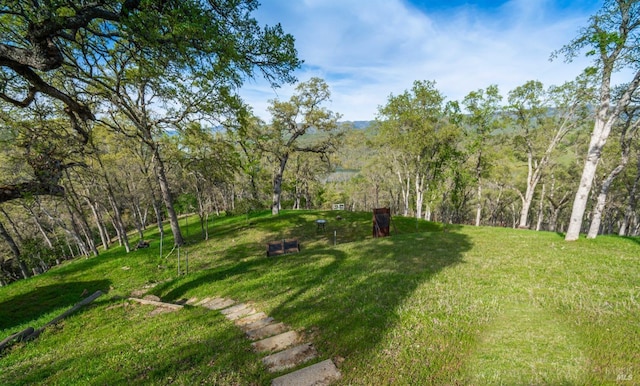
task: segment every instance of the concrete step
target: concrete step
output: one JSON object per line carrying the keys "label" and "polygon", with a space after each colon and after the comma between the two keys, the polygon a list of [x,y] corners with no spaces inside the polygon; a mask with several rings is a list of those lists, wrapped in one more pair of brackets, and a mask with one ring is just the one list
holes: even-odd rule
{"label": "concrete step", "polygon": [[244,332],[246,332],[264,327],[271,324],[275,322],[275,319],[271,317],[265,317],[254,322],[247,324],[239,326]]}
{"label": "concrete step", "polygon": [[274,352],[283,350],[296,344],[299,342],[300,338],[297,332],[293,331],[289,331],[284,333],[252,343],[253,348],[257,352]]}
{"label": "concrete step", "polygon": [[313,386],[328,385],[337,380],[342,376],[332,360],[329,359],[324,361],[301,369],[274,379],[272,382],[272,386]]}
{"label": "concrete step", "polygon": [[313,345],[308,342],[268,356],[262,359],[263,363],[267,368],[269,372],[278,372],[295,367],[316,357],[317,355],[317,351]]}
{"label": "concrete step", "polygon": [[258,329],[252,330],[246,332],[248,338],[252,340],[257,340],[267,338],[279,334],[283,333],[289,330],[287,326],[280,322],[281,323],[276,323],[265,326]]}
{"label": "concrete step", "polygon": [[236,303],[234,300],[223,298],[218,298],[211,300],[208,302],[202,304],[203,307],[213,310],[219,310],[230,307]]}

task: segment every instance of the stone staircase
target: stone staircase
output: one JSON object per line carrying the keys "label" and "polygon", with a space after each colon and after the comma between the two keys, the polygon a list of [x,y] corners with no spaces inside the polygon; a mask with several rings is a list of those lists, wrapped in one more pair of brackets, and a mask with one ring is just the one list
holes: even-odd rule
{"label": "stone staircase", "polygon": [[[317,358],[318,354],[312,343],[303,341],[302,337],[283,323],[257,310],[250,304],[238,303],[231,299],[215,297],[200,300],[193,298],[183,302],[188,305],[199,306],[220,312],[242,330],[250,340],[254,341],[252,344],[254,351],[266,354],[261,360],[269,372],[275,373],[298,367],[303,364]],[[272,386],[285,386],[328,385],[340,378],[341,374],[331,359],[328,359],[275,378],[272,382]]]}

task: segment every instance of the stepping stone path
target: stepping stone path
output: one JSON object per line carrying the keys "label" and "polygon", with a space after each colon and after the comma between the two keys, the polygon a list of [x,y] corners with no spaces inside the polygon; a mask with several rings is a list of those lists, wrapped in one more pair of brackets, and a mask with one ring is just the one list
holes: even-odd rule
{"label": "stepping stone path", "polygon": [[[228,319],[245,332],[248,338],[254,341],[252,345],[254,351],[266,354],[261,360],[268,370],[273,373],[280,372],[296,367],[316,358],[318,354],[312,343],[302,342],[301,336],[283,323],[278,321],[262,312],[258,312],[251,304],[239,303],[231,299],[217,297],[213,298],[206,297],[198,302],[198,298],[183,299],[175,303],[163,303],[160,298],[148,294],[144,299],[137,298],[145,292],[133,292],[129,300],[157,307],[151,314],[181,310],[184,304],[203,307],[212,310],[219,311]],[[331,358],[323,361],[300,369],[276,378],[272,380],[272,386],[315,386],[328,385],[342,376]]]}
{"label": "stepping stone path", "polygon": [[[206,298],[199,301],[196,297],[178,303],[195,306],[199,306],[219,311],[228,319],[245,332],[248,338],[255,341],[251,344],[255,351],[266,354],[262,361],[269,372],[275,373],[294,368],[317,357],[318,353],[312,343],[301,342],[302,338],[297,332],[289,329],[289,327],[262,312],[257,311],[251,304],[238,303],[231,299],[215,297],[216,298]],[[276,378],[272,380],[272,386],[285,386],[328,385],[340,378],[341,374],[331,359],[323,361],[300,369]]]}

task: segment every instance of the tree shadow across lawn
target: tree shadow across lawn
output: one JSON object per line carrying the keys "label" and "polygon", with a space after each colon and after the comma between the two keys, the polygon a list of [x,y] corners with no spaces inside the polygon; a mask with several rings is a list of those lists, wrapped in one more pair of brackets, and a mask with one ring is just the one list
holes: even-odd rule
{"label": "tree shadow across lawn", "polygon": [[[111,282],[108,280],[97,280],[93,281],[82,281],[56,284],[38,287],[29,292],[18,295],[0,303],[0,330],[9,329],[36,319],[59,308],[70,307],[82,300],[83,298],[92,294],[98,290],[105,292],[109,289]],[[41,327],[39,326],[32,326],[35,328]]]}
{"label": "tree shadow across lawn", "polygon": [[451,266],[462,263],[462,253],[472,247],[466,235],[452,232],[431,233],[404,235],[355,244],[345,249],[329,249],[318,251],[307,257],[309,263],[291,267],[283,285],[289,288],[279,299],[279,303],[272,311],[272,317],[304,326],[309,331],[316,327],[320,330],[318,345],[326,350],[329,356],[346,358],[355,352],[374,350],[387,331],[395,326],[399,319],[399,309],[421,284],[428,281],[439,272]]}
{"label": "tree shadow across lawn", "polygon": [[269,258],[264,257],[238,258],[234,263],[228,255],[223,265],[197,277],[159,287],[157,293],[164,298],[172,300],[195,293],[207,293],[213,296],[228,296],[240,301],[257,301],[269,315],[309,335],[320,350],[323,358],[359,356],[376,349],[386,333],[396,326],[403,303],[410,298],[416,289],[441,271],[462,262],[464,252],[471,248],[471,242],[465,234],[454,232],[441,232],[405,234],[386,238],[339,245],[335,247],[323,247],[304,249],[299,253]]}

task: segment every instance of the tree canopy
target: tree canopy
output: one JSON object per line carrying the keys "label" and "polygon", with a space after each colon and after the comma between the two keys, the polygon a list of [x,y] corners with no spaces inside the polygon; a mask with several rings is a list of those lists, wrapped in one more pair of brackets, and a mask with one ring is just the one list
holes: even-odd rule
{"label": "tree canopy", "polygon": [[[94,66],[114,65],[112,71],[121,71],[124,76],[151,79],[171,69],[173,74],[199,74],[205,80],[198,86],[234,90],[247,78],[260,74],[274,86],[295,81],[292,71],[300,65],[292,36],[283,32],[280,25],[260,27],[251,14],[259,5],[255,0],[231,1],[177,1],[103,0],[92,2],[64,0],[53,2],[28,1],[24,2],[4,1],[0,3],[1,33],[3,38],[0,44],[0,99],[10,106],[18,108],[34,108],[44,95],[67,116],[76,141],[84,145],[90,140],[91,122],[96,119],[95,106],[102,103],[94,98],[97,90],[77,88],[78,84],[104,84],[110,73],[93,72]],[[61,160],[52,158],[48,165],[55,165],[46,181],[37,178],[28,182],[11,184],[0,188],[0,203],[27,194],[60,194],[64,191],[58,183],[58,174],[68,166]],[[131,56],[121,56],[124,48],[129,50]],[[186,87],[197,87],[192,82]],[[43,175],[43,170],[34,173]]]}

